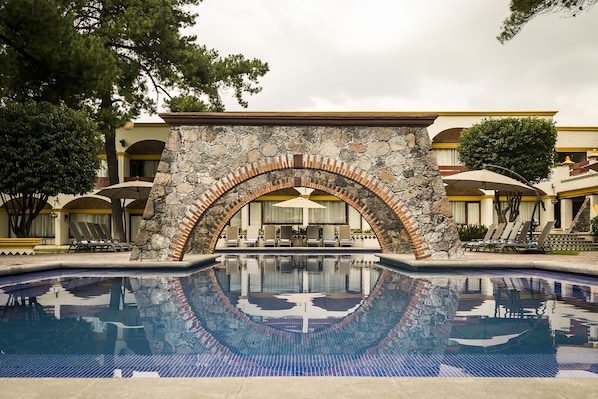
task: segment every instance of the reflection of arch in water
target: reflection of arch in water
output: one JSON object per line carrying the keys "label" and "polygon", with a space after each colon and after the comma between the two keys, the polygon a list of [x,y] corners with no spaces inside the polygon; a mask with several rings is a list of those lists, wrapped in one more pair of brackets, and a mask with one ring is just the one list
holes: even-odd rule
{"label": "reflection of arch in water", "polygon": [[[540,336],[551,338],[549,333],[522,334],[520,342],[509,341],[510,345],[519,345],[522,351],[516,358],[504,351],[507,346],[493,347],[491,352],[469,354],[470,349],[459,345],[447,347],[463,281],[457,278],[445,279],[439,278],[417,279],[383,270],[369,297],[357,312],[326,329],[304,334],[281,331],[256,322],[237,310],[220,289],[214,270],[205,270],[189,277],[147,282],[136,291],[140,310],[148,303],[143,325],[160,327],[145,329],[154,355],[181,353],[193,355],[189,357],[157,357],[156,366],[160,366],[160,358],[169,363],[175,377],[177,368],[184,369],[185,375],[210,376],[213,369],[226,370],[224,375],[239,376],[296,375],[343,375],[432,376],[441,375],[464,376],[553,376],[556,369],[555,354],[547,350],[544,338],[535,353],[525,348]],[[384,322],[373,329],[379,333],[378,338],[356,328],[372,318]],[[170,310],[170,314],[162,318],[151,319],[146,316],[156,307]],[[396,313],[399,319],[390,322],[385,318],[390,313]],[[401,291],[400,297],[389,297],[394,291]],[[212,317],[204,308],[211,308],[211,313],[222,317]],[[164,298],[164,304],[156,303],[155,298]],[[540,366],[529,369],[530,362]],[[540,319],[537,326],[546,325]],[[181,331],[173,327],[184,326]],[[550,365],[544,369],[541,364]]]}
{"label": "reflection of arch in water", "polygon": [[[268,369],[268,363],[261,364],[270,356],[296,355],[333,356],[339,364],[322,366],[332,372],[335,367],[342,367],[345,361],[351,362],[362,361],[364,365],[374,357],[384,353],[398,354],[405,353],[431,353],[431,340],[417,342],[408,335],[415,335],[425,321],[413,322],[418,314],[434,315],[435,306],[428,305],[429,291],[435,289],[434,283],[423,280],[418,280],[386,271],[382,272],[370,295],[357,311],[329,328],[313,333],[301,334],[278,330],[255,322],[235,308],[221,290],[213,270],[207,270],[188,277],[169,280],[166,287],[169,291],[167,297],[175,301],[177,311],[170,317],[178,317],[184,320],[187,343],[191,335],[196,343],[190,345],[199,353],[218,353],[226,364],[247,367]],[[432,328],[441,334],[451,330],[443,326],[451,321],[452,314],[431,318]],[[377,327],[365,340],[359,326],[372,320],[377,321]],[[295,359],[297,367],[306,366],[308,356]],[[386,337],[394,333],[406,335],[405,339],[392,340]],[[169,351],[163,343],[155,342],[151,346]],[[160,321],[161,325],[174,325],[178,322]],[[439,287],[445,294],[450,287]],[[449,313],[457,306],[448,305]],[[161,338],[155,336],[147,338],[154,341]],[[202,294],[192,297],[191,292]],[[379,300],[383,293],[384,301]],[[208,307],[213,313],[206,312]],[[238,336],[244,336],[240,342]],[[140,307],[143,300],[139,299]],[[451,299],[451,304],[457,300]]]}

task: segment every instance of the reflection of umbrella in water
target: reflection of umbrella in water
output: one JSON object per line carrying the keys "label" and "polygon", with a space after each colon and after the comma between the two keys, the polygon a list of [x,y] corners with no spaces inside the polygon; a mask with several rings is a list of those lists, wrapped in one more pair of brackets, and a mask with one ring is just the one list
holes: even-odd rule
{"label": "reflection of umbrella in water", "polygon": [[37,281],[19,284],[8,286],[3,287],[2,290],[7,294],[12,295],[19,298],[29,298],[41,296],[47,293],[51,289],[52,285],[51,280],[40,280],[42,281]]}
{"label": "reflection of umbrella in water", "polygon": [[142,328],[143,326],[140,321],[140,316],[138,308],[128,308],[121,310],[117,310],[109,309],[98,312],[94,315],[102,321],[111,323],[122,324],[126,328]]}
{"label": "reflection of umbrella in water", "polygon": [[444,177],[443,178],[444,183],[449,187],[462,188],[474,188],[488,190],[493,190],[507,192],[534,193],[534,189],[525,184],[507,176],[485,169],[477,170],[463,172]]}
{"label": "reflection of umbrella in water", "polygon": [[116,184],[106,187],[95,194],[113,199],[139,199],[143,200],[147,199],[151,190],[153,183],[136,180]]}
{"label": "reflection of umbrella in water", "polygon": [[481,338],[477,339],[473,338],[469,339],[465,338],[451,338],[451,340],[455,341],[461,345],[468,346],[472,346],[488,348],[489,347],[505,344],[512,339],[522,335],[529,330],[526,330],[520,333],[495,336],[488,338]]}
{"label": "reflection of umbrella in water", "polygon": [[532,329],[533,320],[489,318],[477,323],[453,325],[451,330],[450,339],[462,345],[467,346],[482,347],[486,348],[505,344],[514,338],[522,336]]}
{"label": "reflection of umbrella in water", "polygon": [[111,280],[100,277],[84,277],[80,278],[72,278],[61,282],[62,287],[74,295],[81,298],[89,298],[104,295],[110,293],[112,288]]}

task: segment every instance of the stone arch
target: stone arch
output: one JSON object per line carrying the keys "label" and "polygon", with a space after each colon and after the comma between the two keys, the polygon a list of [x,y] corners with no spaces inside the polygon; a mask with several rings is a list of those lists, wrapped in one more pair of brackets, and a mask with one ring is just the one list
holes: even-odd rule
{"label": "stone arch", "polygon": [[[445,259],[461,256],[460,242],[426,128],[435,119],[435,115],[408,115],[396,113],[182,113],[160,115],[172,127],[145,210],[131,260],[180,260],[187,247],[188,253],[208,253],[213,250],[215,237],[232,214],[258,196],[259,190],[302,185],[318,185],[326,191],[351,204],[371,221],[385,252],[399,253],[398,236],[406,231],[417,259]],[[192,233],[194,244],[187,244]]]}
{"label": "stone arch", "polygon": [[[233,215],[250,202],[261,196],[280,189],[301,186],[317,189],[328,193],[346,202],[357,210],[366,220],[378,238],[382,251],[391,252],[392,242],[378,217],[371,212],[359,197],[336,185],[332,186],[322,179],[305,176],[296,176],[299,171],[321,171],[341,176],[359,185],[380,199],[380,204],[386,204],[388,209],[384,214],[387,224],[389,219],[405,228],[411,242],[413,251],[418,259],[426,258],[429,250],[416,221],[410,216],[400,200],[386,185],[364,171],[338,160],[305,154],[296,154],[268,159],[243,167],[231,172],[202,195],[180,223],[169,251],[170,259],[181,260],[188,240],[210,207],[220,201],[227,203],[223,211],[214,212],[220,217],[210,223],[213,228],[207,235],[208,245],[198,245],[200,252],[213,252],[219,236],[214,232],[220,232]],[[226,193],[258,176],[286,169],[292,170],[294,174],[280,178],[267,178],[255,189],[236,192],[232,199],[226,198]],[[222,180],[227,183],[220,184]]]}

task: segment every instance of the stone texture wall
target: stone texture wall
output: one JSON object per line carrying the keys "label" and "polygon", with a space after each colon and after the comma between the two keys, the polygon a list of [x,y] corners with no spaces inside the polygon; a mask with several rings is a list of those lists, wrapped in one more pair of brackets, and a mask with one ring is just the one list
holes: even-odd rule
{"label": "stone texture wall", "polygon": [[298,186],[312,187],[334,195],[357,209],[367,220],[379,240],[383,252],[398,253],[413,252],[418,259],[447,259],[461,256],[459,239],[426,129],[436,116],[411,117],[398,114],[273,114],[198,113],[194,114],[161,114],[162,118],[172,126],[144,214],[131,260],[181,260],[186,253],[213,253],[218,235],[233,215],[245,205],[260,196],[282,188]]}

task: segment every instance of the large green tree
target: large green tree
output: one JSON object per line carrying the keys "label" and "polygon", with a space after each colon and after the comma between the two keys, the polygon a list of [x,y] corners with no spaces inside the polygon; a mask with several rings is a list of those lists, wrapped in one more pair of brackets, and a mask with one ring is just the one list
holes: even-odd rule
{"label": "large green tree", "polygon": [[[520,180],[520,176],[531,184],[540,182],[550,176],[554,162],[555,147],[557,133],[554,122],[546,119],[529,117],[525,118],[518,118],[512,117],[499,119],[485,119],[461,132],[460,144],[457,151],[461,161],[468,170],[478,170],[489,164],[498,166],[515,172],[518,176],[508,176]],[[506,207],[502,207],[498,199],[499,193],[496,191],[494,204],[500,221],[506,221],[506,212],[509,212],[509,220],[515,220],[519,213],[519,208],[521,197],[520,193],[507,193],[507,202]],[[493,170],[496,172],[508,175],[504,170]]]}
{"label": "large green tree", "polygon": [[598,0],[511,0],[510,7],[511,14],[503,22],[500,33],[496,38],[503,44],[510,40],[518,34],[526,23],[538,15],[555,13],[559,13],[564,15],[573,17],[582,12],[592,7]]}
{"label": "large green tree", "polygon": [[[72,107],[84,108],[93,115],[104,135],[110,185],[119,183],[115,139],[116,129],[144,111],[151,113],[157,112],[158,100],[162,95],[167,98],[179,96],[195,99],[195,105],[204,104],[201,108],[210,111],[224,111],[223,92],[231,91],[242,106],[247,106],[244,95],[259,93],[259,80],[268,70],[268,65],[257,59],[248,59],[239,54],[222,57],[215,51],[199,44],[195,36],[185,35],[184,31],[194,25],[196,16],[191,10],[202,0],[0,0],[0,94],[2,98],[21,100],[28,98],[57,102],[61,101]],[[120,201],[112,201],[113,224],[116,235],[124,240]]]}
{"label": "large green tree", "polygon": [[70,109],[64,105],[58,106],[45,102],[29,101],[25,103],[10,102],[0,108],[0,187],[0,195],[8,213],[10,229],[18,237],[29,237],[32,223],[46,204],[48,197],[60,194],[82,194],[92,190],[100,163],[98,156],[102,145],[101,136],[96,124],[83,112]]}

